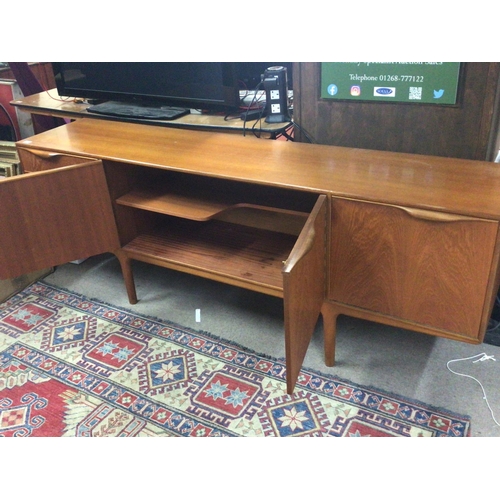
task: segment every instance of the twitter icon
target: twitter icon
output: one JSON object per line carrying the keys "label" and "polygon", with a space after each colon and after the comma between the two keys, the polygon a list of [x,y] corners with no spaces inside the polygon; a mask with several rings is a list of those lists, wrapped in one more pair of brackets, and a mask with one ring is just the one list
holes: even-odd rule
{"label": "twitter icon", "polygon": [[434,98],[437,99],[438,99],[442,97],[444,93],[444,89],[439,89],[441,90],[434,90]]}

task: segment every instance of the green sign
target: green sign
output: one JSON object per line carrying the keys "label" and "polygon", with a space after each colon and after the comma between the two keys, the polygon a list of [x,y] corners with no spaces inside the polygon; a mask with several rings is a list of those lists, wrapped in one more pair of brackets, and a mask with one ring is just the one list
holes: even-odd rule
{"label": "green sign", "polygon": [[321,99],[372,101],[441,104],[456,105],[460,63],[451,62],[339,62],[337,63],[321,63]]}

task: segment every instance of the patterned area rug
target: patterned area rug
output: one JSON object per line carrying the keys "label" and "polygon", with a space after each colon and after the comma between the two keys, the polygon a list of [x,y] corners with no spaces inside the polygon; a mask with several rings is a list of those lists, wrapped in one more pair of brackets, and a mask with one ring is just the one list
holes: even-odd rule
{"label": "patterned area rug", "polygon": [[285,389],[285,367],[283,361],[262,356],[224,340],[149,317],[145,317],[39,282],[0,305],[0,436],[326,436],[470,436],[470,423],[468,418],[374,389],[360,386],[304,368],[293,395],[287,395]]}

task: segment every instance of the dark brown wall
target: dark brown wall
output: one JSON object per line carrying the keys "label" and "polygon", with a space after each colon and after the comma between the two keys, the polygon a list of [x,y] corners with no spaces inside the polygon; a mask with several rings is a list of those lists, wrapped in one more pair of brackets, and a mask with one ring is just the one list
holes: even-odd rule
{"label": "dark brown wall", "polygon": [[484,160],[491,160],[496,145],[495,141],[497,134],[495,109],[500,75],[500,63],[463,63],[459,91],[458,105],[453,107],[421,104],[410,104],[334,101],[320,98],[320,63],[294,63],[294,120],[306,133],[295,132],[298,140],[307,141],[306,132],[316,143],[342,146]]}

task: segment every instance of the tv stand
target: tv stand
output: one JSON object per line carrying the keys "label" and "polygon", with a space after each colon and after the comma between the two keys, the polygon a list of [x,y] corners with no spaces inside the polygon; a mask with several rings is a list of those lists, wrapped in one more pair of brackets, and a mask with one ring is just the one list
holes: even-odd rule
{"label": "tv stand", "polygon": [[[132,123],[140,123],[171,128],[181,128],[187,130],[204,130],[214,132],[226,132],[244,135],[256,129],[261,137],[269,137],[274,138],[279,135],[287,132],[289,128],[294,126],[291,122],[270,124],[263,119],[241,120],[239,114],[232,119],[226,119],[226,115],[216,114],[201,114],[189,113],[174,120],[156,120],[134,119]],[[89,102],[83,102],[67,97],[59,97],[55,88],[47,92],[43,92],[10,102],[12,105],[28,113],[61,117],[68,120],[76,120],[82,118],[89,118],[102,121],[109,121],[126,120],[116,117],[88,112]]]}
{"label": "tv stand", "polygon": [[183,116],[189,113],[188,109],[179,107],[167,106],[160,103],[144,102],[138,102],[107,101],[98,104],[92,105],[87,108],[87,112],[97,114],[117,117],[126,120],[173,120]]}
{"label": "tv stand", "polygon": [[[283,298],[287,392],[292,393],[296,385],[309,383],[298,376],[320,313],[323,317],[326,365],[334,365],[337,316],[343,314],[436,336],[475,344],[482,343],[500,283],[500,172],[496,163],[266,140],[219,133],[195,131],[118,122],[82,119],[16,143],[24,171],[32,173],[0,181],[0,196],[5,211],[0,219],[0,280],[104,252],[114,252],[121,264],[130,303],[137,302],[132,266],[134,259]],[[23,225],[18,224],[19,214],[23,214]]]}

